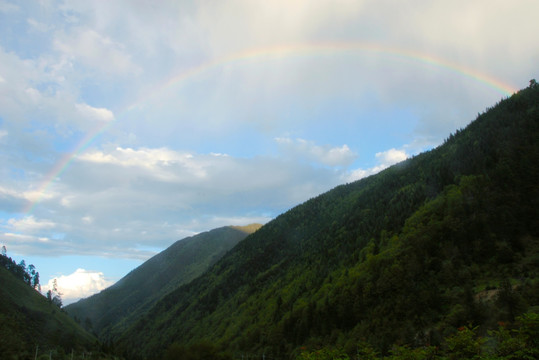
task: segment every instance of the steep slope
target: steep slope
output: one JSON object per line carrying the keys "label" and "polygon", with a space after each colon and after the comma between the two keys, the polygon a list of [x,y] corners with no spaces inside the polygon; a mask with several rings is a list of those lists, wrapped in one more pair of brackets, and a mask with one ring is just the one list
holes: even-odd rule
{"label": "steep slope", "polygon": [[258,352],[276,358],[290,357],[300,346],[337,345],[354,354],[359,342],[365,341],[384,353],[394,344],[434,344],[463,324],[479,325],[483,332],[500,320],[512,322],[518,314],[539,306],[539,186],[539,87],[533,82],[530,87],[501,102],[481,115],[464,130],[451,135],[443,145],[392,167],[379,174],[332,190],[292,209],[241,242],[202,276],[170,293],[161,300],[120,339],[119,346],[129,358],[157,358],[173,343],[188,345],[207,340],[236,355]]}
{"label": "steep slope", "polygon": [[77,325],[70,317],[31,287],[17,278],[4,268],[0,266],[0,353],[2,359],[33,358],[36,352],[36,345],[38,349],[38,354],[46,353],[47,354],[69,353],[73,350],[79,354],[84,350],[95,350],[97,339]]}
{"label": "steep slope", "polygon": [[243,227],[224,227],[201,233],[178,241],[162,252],[156,255],[132,271],[114,285],[93,296],[66,307],[68,313],[92,327],[95,332],[105,339],[115,332],[120,332],[133,321],[140,317],[153,303],[178,286],[188,282],[201,274],[241,240],[251,233],[257,230],[262,225],[255,224]]}

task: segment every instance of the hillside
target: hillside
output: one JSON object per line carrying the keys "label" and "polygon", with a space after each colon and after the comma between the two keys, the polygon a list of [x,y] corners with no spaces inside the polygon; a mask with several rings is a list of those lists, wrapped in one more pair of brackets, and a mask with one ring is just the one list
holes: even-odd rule
{"label": "hillside", "polygon": [[74,352],[78,355],[85,351],[100,350],[95,348],[97,343],[96,338],[81,328],[64,312],[27,284],[16,277],[4,268],[0,266],[0,354],[2,359],[34,358],[37,345],[39,354],[53,354],[56,359],[64,354]]}
{"label": "hillside", "polygon": [[275,358],[290,358],[301,348],[334,346],[354,355],[360,343],[365,343],[382,353],[387,353],[394,344],[414,346],[438,343],[464,325],[475,325],[483,333],[500,321],[511,323],[525,311],[537,311],[539,303],[539,139],[539,86],[532,81],[530,86],[489,109],[464,129],[450,135],[443,145],[394,166],[374,176],[333,189],[286,212],[241,242],[202,276],[168,294],[119,339],[118,346],[130,358],[158,358],[171,346],[192,345],[207,341],[237,356],[256,353]]}
{"label": "hillside", "polygon": [[94,331],[103,339],[108,339],[112,334],[120,332],[154,304],[159,299],[172,290],[200,275],[226,253],[230,249],[249,234],[257,230],[261,225],[254,224],[246,227],[224,227],[201,233],[178,241],[162,252],[151,258],[135,269],[115,284],[99,293],[70,305],[66,307],[66,311],[73,317],[78,319],[90,329]]}

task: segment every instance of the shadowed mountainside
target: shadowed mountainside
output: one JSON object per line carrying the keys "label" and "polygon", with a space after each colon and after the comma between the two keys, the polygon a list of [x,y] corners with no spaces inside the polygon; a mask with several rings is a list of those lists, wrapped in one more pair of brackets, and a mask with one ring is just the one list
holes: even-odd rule
{"label": "shadowed mountainside", "polygon": [[95,350],[97,339],[83,329],[56,305],[49,301],[32,287],[12,274],[4,268],[0,266],[0,355],[2,359],[34,358],[38,346],[38,354],[55,354],[68,353],[74,350],[79,353],[85,350]]}
{"label": "shadowed mountainside", "polygon": [[157,301],[169,292],[199,276],[219,259],[230,249],[246,236],[260,228],[260,224],[254,224],[243,227],[239,226],[224,227],[201,233],[178,241],[165,250],[146,261],[112,286],[99,293],[70,305],[65,308],[71,316],[78,319],[90,329],[94,331],[103,339],[107,339],[111,334],[118,333],[137,319]]}

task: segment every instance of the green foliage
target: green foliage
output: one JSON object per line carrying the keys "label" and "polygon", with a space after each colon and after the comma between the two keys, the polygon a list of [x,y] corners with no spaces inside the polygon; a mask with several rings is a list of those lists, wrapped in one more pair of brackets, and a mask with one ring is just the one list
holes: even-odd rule
{"label": "green foliage", "polygon": [[0,257],[0,267],[4,268],[10,272],[19,279],[35,289],[41,289],[39,281],[39,274],[36,270],[35,266],[32,264],[30,264],[27,269],[26,264],[24,259],[18,264],[11,258],[7,256],[7,250],[5,246],[2,246],[2,249]]}
{"label": "green foliage", "polygon": [[[482,341],[487,330],[496,329],[498,321],[512,322],[539,304],[539,187],[539,112],[539,88],[532,86],[504,100],[480,116],[465,129],[452,134],[440,147],[407,160],[371,177],[333,189],[288,211],[243,240],[201,276],[167,294],[121,336],[118,346],[132,357],[159,357],[170,344],[188,345],[206,339],[231,352],[263,352],[277,358],[290,357],[301,345],[310,348],[342,349],[351,357],[358,355],[356,345],[364,340],[374,351],[364,357],[386,356],[416,358],[433,358],[437,346],[448,358],[487,356],[483,348],[490,344]],[[456,329],[468,323],[461,332]]]}
{"label": "green foliage", "polygon": [[365,360],[370,360],[377,359],[379,355],[379,353],[369,344],[363,341],[357,345],[357,351],[356,355],[358,359]]}
{"label": "green foliage", "polygon": [[486,340],[477,336],[477,327],[464,326],[457,329],[459,330],[454,334],[446,338],[446,352],[450,360],[480,359],[483,345]]}
{"label": "green foliage", "polygon": [[212,344],[208,342],[201,342],[189,346],[185,346],[174,343],[167,349],[163,358],[165,360],[232,360],[231,356],[225,353],[219,351],[217,347]]}
{"label": "green foliage", "polygon": [[82,351],[86,349],[94,349],[97,339],[82,329],[58,307],[52,304],[44,297],[25,282],[4,268],[0,267],[0,358],[5,359],[19,359],[34,358],[36,345],[43,351],[59,353],[73,350]]}
{"label": "green foliage", "polygon": [[527,313],[518,318],[517,327],[511,329],[507,327],[507,324],[501,323],[498,330],[489,331],[489,334],[493,340],[494,346],[494,355],[500,359],[539,359],[539,313]]}
{"label": "green foliage", "polygon": [[[344,352],[339,350],[333,349],[324,348],[319,350],[309,352],[307,351],[302,351],[300,355],[295,359],[300,360],[350,360],[349,356]],[[360,357],[365,360],[370,359],[367,357]]]}
{"label": "green foliage", "polygon": [[446,337],[443,341],[441,347],[430,346],[412,347],[405,345],[394,345],[388,356],[381,356],[368,343],[360,342],[357,346],[357,352],[350,356],[338,348],[325,347],[314,351],[303,351],[295,360],[310,360],[349,359],[353,357],[359,360],[376,360],[380,359],[391,360],[455,360],[478,359],[502,360],[519,359],[525,360],[537,359],[539,355],[539,313],[529,313],[519,316],[516,323],[512,324],[513,328],[509,328],[510,324],[501,322],[498,329],[489,331],[487,337],[478,336],[478,327],[464,326],[458,328],[456,332]]}
{"label": "green foliage", "polygon": [[407,346],[398,346],[391,350],[391,355],[385,358],[391,360],[428,360],[435,359],[437,352],[437,348],[432,346],[428,346],[417,348],[411,348]]}

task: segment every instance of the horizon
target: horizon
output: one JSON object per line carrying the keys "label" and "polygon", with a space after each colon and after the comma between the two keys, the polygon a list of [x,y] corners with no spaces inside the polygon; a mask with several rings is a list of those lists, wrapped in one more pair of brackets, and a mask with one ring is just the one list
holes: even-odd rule
{"label": "horizon", "polygon": [[6,245],[8,256],[36,266],[44,289],[56,277],[66,304],[101,291],[177,240],[222,226],[266,223],[289,209],[336,186],[372,175],[398,162],[440,145],[450,134],[472,122],[483,111],[539,77],[536,65],[539,54],[534,38],[539,26],[533,16],[539,12],[539,3],[526,0],[484,8],[479,0],[448,4],[413,1],[404,6],[384,1],[343,1],[337,6],[331,1],[222,2],[218,4],[167,2],[157,5],[126,2],[17,2],[0,0],[0,144],[2,160],[0,187],[0,245]]}

